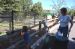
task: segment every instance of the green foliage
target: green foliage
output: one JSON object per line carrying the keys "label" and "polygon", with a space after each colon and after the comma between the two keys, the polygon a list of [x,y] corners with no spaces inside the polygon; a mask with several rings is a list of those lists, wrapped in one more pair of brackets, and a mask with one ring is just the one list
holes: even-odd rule
{"label": "green foliage", "polygon": [[74,15],[75,17],[75,9],[70,9],[68,12],[69,15]]}
{"label": "green foliage", "polygon": [[0,34],[2,33],[1,31]]}
{"label": "green foliage", "polygon": [[21,10],[22,11],[23,11],[25,15],[28,15],[31,10],[32,0],[20,0]]}
{"label": "green foliage", "polygon": [[60,13],[60,9],[65,5],[66,5],[66,1],[64,0],[55,0],[57,1],[53,0],[49,0],[52,1],[53,4],[51,5],[54,12],[52,13],[59,14]]}
{"label": "green foliage", "polygon": [[43,12],[42,6],[40,2],[38,2],[34,4],[33,4],[32,0],[0,0],[0,12],[3,11],[12,11],[13,10],[17,12],[13,12],[17,14],[15,15],[23,16],[25,19],[26,17],[27,16],[31,13],[34,13],[35,16],[41,16],[42,14],[42,10]]}
{"label": "green foliage", "polygon": [[22,10],[23,7],[23,11],[24,10],[32,4],[31,0],[0,0],[0,8],[2,8],[4,10],[13,10],[18,11]]}
{"label": "green foliage", "polygon": [[31,12],[35,14],[33,15],[41,15],[42,13],[42,9],[43,11],[42,6],[40,2],[38,2],[34,4],[31,9]]}
{"label": "green foliage", "polygon": [[47,16],[47,13],[43,13],[43,16]]}
{"label": "green foliage", "polygon": [[0,6],[4,11],[12,9],[12,4],[14,4],[14,1],[12,0],[0,0],[0,4],[1,2]]}

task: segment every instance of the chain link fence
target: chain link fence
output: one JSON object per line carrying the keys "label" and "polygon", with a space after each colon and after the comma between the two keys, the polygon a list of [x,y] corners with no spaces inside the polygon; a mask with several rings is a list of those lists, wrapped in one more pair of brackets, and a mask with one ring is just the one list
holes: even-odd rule
{"label": "chain link fence", "polygon": [[43,21],[41,20],[46,19],[42,16],[39,16],[31,14],[30,13],[25,16],[25,13],[20,11],[16,12],[16,11],[7,12],[3,11],[4,12],[0,12],[0,32],[5,32],[14,30],[19,29],[23,28],[22,27],[22,26],[26,26],[30,27],[35,26],[39,24],[39,21]]}
{"label": "chain link fence", "polygon": [[[24,12],[19,11],[18,14],[13,13],[15,14],[13,15],[14,17],[14,28],[17,29],[22,28],[22,26],[26,26],[31,27],[36,25],[40,23],[38,22],[41,21],[45,18],[44,17],[31,14],[30,13],[26,16],[25,17]],[[16,18],[15,19],[15,17],[16,17]]]}
{"label": "chain link fence", "polygon": [[12,15],[11,17],[11,12],[3,11],[1,12],[0,13],[0,36],[6,34],[6,31],[11,30],[11,21]]}

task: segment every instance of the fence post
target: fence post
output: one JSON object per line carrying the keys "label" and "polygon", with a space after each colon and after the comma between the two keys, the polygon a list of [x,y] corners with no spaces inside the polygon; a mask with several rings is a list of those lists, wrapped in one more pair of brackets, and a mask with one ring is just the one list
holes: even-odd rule
{"label": "fence post", "polygon": [[14,18],[13,17],[14,11],[12,9],[11,16],[12,14],[11,19],[11,24],[12,32],[14,29],[14,20],[13,22]]}
{"label": "fence post", "polygon": [[35,15],[34,17],[34,26],[35,24]]}
{"label": "fence post", "polygon": [[39,21],[39,33],[41,30],[41,21]]}

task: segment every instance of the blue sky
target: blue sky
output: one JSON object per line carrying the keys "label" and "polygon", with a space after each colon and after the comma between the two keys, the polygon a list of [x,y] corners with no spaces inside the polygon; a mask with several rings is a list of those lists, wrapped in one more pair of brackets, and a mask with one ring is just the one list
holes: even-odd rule
{"label": "blue sky", "polygon": [[[52,9],[52,6],[50,5],[54,5],[53,4],[52,0],[32,0],[33,2],[34,3],[41,2],[42,4],[43,9]],[[67,7],[72,8],[70,7],[75,6],[75,0],[63,0],[65,1],[65,5],[62,7]],[[53,0],[54,2],[54,3],[58,1],[59,0]]]}

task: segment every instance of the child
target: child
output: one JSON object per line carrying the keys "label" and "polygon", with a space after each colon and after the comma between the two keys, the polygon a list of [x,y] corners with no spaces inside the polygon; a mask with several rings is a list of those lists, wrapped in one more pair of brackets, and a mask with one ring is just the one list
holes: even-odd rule
{"label": "child", "polygon": [[25,47],[26,49],[30,49],[30,36],[29,35],[27,26],[23,26],[21,34],[22,35],[24,39]]}
{"label": "child", "polygon": [[[67,9],[65,8],[61,8],[60,10],[61,14],[58,20],[60,21],[59,31],[62,33],[63,33],[63,37],[67,37],[67,36],[69,33],[73,25],[73,22],[70,16],[68,15],[67,14]],[[68,28],[69,24],[69,21],[71,25],[70,28]]]}

